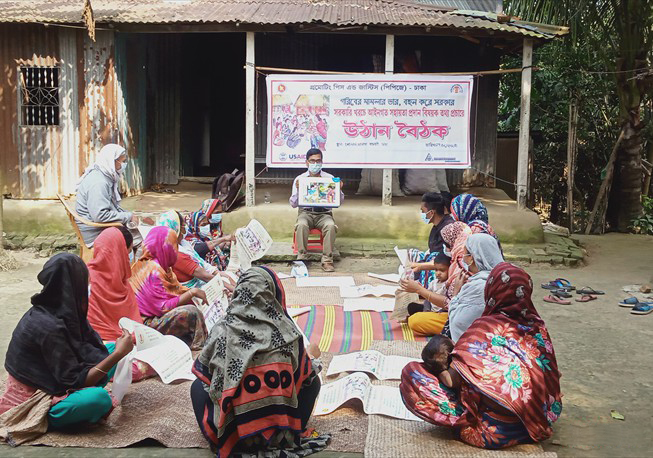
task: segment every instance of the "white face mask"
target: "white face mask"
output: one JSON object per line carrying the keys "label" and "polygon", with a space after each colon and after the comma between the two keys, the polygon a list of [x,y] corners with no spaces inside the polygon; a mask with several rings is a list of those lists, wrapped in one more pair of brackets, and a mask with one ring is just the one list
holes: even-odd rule
{"label": "white face mask", "polygon": [[118,172],[121,176],[126,170],[127,166],[127,161],[123,162],[122,162],[119,170],[118,171]]}
{"label": "white face mask", "polygon": [[211,233],[209,224],[204,226],[200,226],[199,231],[200,235],[203,237],[210,237]]}
{"label": "white face mask", "polygon": [[88,289],[88,295],[90,299],[91,293],[91,285],[89,282]]}
{"label": "white face mask", "polygon": [[322,168],[322,164],[320,163],[309,163],[308,168],[309,172],[312,174],[316,174],[320,172]]}

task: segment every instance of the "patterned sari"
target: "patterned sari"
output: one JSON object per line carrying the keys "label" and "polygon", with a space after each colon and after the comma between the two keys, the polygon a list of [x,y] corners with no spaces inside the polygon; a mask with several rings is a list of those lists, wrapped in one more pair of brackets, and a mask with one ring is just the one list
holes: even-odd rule
{"label": "patterned sari", "polygon": [[455,281],[459,274],[461,269],[458,263],[461,260],[464,253],[467,239],[472,233],[471,229],[463,222],[457,221],[445,227],[442,231],[442,237],[446,245],[450,247],[451,255],[451,259],[448,276],[447,285],[447,298],[452,299]]}
{"label": "patterned sari", "polygon": [[[213,238],[217,238],[223,236],[222,226],[222,222],[215,225],[211,223],[211,237],[206,237],[201,234],[200,227],[208,220],[215,209],[220,202],[218,199],[208,199],[203,202],[201,209],[197,212],[193,212],[185,217],[186,227],[186,231],[185,240],[193,247],[200,243],[207,243]],[[226,270],[229,259],[229,254],[227,250],[223,251],[219,247],[215,247],[213,250],[209,250],[203,257],[206,262],[216,267],[221,271]]]}
{"label": "patterned sari", "polygon": [[553,436],[552,425],[560,416],[562,407],[558,368],[554,351],[547,329],[531,301],[532,281],[525,271],[509,263],[501,263],[494,268],[490,274],[485,291],[486,307],[482,317],[476,320],[457,342],[452,353],[452,367],[462,376],[463,381],[459,391],[447,388],[425,369],[422,363],[410,363],[403,369],[400,390],[405,404],[412,413],[431,423],[455,428],[464,442],[481,448],[496,449],[518,444],[543,441]]}
{"label": "patterned sari", "polygon": [[135,292],[138,305],[144,323],[164,334],[173,335],[179,338],[189,345],[193,350],[200,350],[206,339],[207,331],[202,312],[194,305],[179,306],[179,296],[189,290],[179,283],[172,269],[177,259],[177,244],[178,236],[175,231],[167,227],[157,226],[149,232],[144,242],[143,255],[132,267],[131,285]]}
{"label": "patterned sari", "polygon": [[[315,382],[319,387],[319,381],[304,347],[303,336],[286,312],[283,288],[273,272],[266,268],[254,267],[245,272],[237,284],[226,317],[212,328],[208,341],[194,365],[193,371],[208,394],[207,403],[201,406],[200,414],[196,411],[202,432],[217,449],[217,457],[229,457],[238,443],[237,449],[252,452],[265,450],[265,456],[302,456],[306,454],[305,443],[301,454],[295,449],[303,447],[300,438],[302,431],[302,394]],[[327,445],[323,437],[322,443],[308,448],[312,451],[317,451]],[[277,455],[280,450],[291,450],[296,454]],[[202,396],[202,391],[195,398]]]}

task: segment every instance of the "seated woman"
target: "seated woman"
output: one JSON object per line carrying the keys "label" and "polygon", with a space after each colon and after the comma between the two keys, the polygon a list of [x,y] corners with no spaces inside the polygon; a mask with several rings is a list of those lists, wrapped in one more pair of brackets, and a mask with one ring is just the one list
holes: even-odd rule
{"label": "seated woman", "polygon": [[421,284],[424,288],[428,289],[431,283],[436,280],[432,261],[438,252],[442,251],[443,240],[441,234],[442,229],[453,222],[453,218],[445,213],[445,199],[438,193],[429,192],[423,195],[420,209],[421,213],[421,218],[424,223],[433,225],[429,237],[428,250],[424,252],[416,249],[409,250],[409,265],[413,272],[413,279]]}
{"label": "seated woman", "polygon": [[29,415],[47,415],[47,423],[52,430],[82,423],[96,423],[112,411],[112,399],[104,387],[112,377],[116,364],[133,349],[132,336],[124,330],[114,344],[104,345],[100,337],[91,327],[87,319],[88,301],[88,269],[79,257],[66,253],[54,256],[44,266],[37,278],[44,289],[31,298],[32,306],[22,317],[13,333],[6,355],[5,367],[9,375],[4,394],[0,400],[0,415],[10,410],[17,415],[21,413],[19,407],[39,391],[47,405],[45,411],[38,410],[39,403],[34,406]]}
{"label": "seated woman", "polygon": [[178,237],[174,230],[159,226],[150,230],[144,242],[143,254],[139,260],[132,265],[132,276],[130,280],[144,324],[153,328],[164,334],[173,335],[181,339],[193,350],[200,350],[206,339],[207,331],[202,312],[193,303],[193,298],[197,296],[202,302],[207,303],[206,295],[201,289],[195,288],[190,289],[182,287],[172,269],[177,259],[177,243]]}
{"label": "seated woman", "polygon": [[211,265],[202,259],[192,246],[184,237],[186,233],[185,221],[177,211],[171,210],[160,215],[157,221],[157,226],[164,226],[174,230],[178,237],[178,257],[173,267],[173,271],[182,285],[188,288],[200,287],[211,280],[215,276],[218,271],[217,267]]}
{"label": "seated woman", "polygon": [[189,214],[186,218],[186,239],[194,248],[203,260],[223,271],[226,270],[229,259],[229,250],[231,242],[235,240],[233,235],[224,235],[222,231],[222,203],[217,199],[207,199],[204,202],[200,211]]}
{"label": "seated woman", "polygon": [[[99,223],[120,222],[126,225],[131,222],[135,224],[139,221],[132,213],[120,208],[121,197],[118,188],[119,183],[126,169],[127,163],[127,154],[124,148],[116,144],[107,144],[99,151],[94,164],[90,165],[80,179],[77,185],[76,212],[81,216],[93,222]],[[93,227],[78,223],[79,228],[85,243],[88,247],[92,247],[103,228]],[[135,246],[137,247],[143,242],[138,229],[132,231]]]}
{"label": "seated woman", "polygon": [[435,311],[429,311],[413,313],[408,319],[408,325],[415,332],[425,335],[434,335],[442,332],[448,320],[448,304],[455,294],[453,285],[458,278],[461,269],[460,264],[465,248],[465,244],[471,232],[468,226],[460,221],[448,225],[440,232],[444,243],[444,247],[451,251],[447,254],[451,256],[446,285],[446,292],[443,294],[433,291],[431,287],[426,288],[416,281],[403,280],[399,283],[404,291],[413,292],[431,303]]}
{"label": "seated woman", "polygon": [[[198,378],[191,386],[191,400],[201,431],[222,458],[237,450],[255,454],[262,451],[294,449],[300,445],[300,436],[305,429],[320,390],[320,380],[305,347],[302,335],[286,311],[284,290],[275,273],[264,267],[253,267],[245,272],[239,280],[225,318],[214,326],[208,340],[193,369]],[[316,452],[326,447],[326,438],[313,438],[302,446]]]}
{"label": "seated woman", "polygon": [[526,271],[507,263],[501,263],[491,271],[485,293],[486,304],[482,317],[476,320],[455,344],[447,377],[438,377],[430,372],[422,362],[412,362],[405,366],[402,372],[400,391],[406,407],[417,416],[436,425],[454,428],[462,441],[474,446],[490,449],[497,449],[519,444],[538,442],[551,438],[553,432],[551,426],[560,416],[562,408],[558,369],[554,350],[545,325],[531,301],[532,282]]}
{"label": "seated woman", "polygon": [[489,219],[488,212],[484,204],[476,196],[469,194],[462,194],[455,197],[451,202],[451,215],[455,221],[460,221],[466,223],[471,229],[473,234],[480,233],[489,234],[499,241],[498,237],[492,228],[489,224]]}

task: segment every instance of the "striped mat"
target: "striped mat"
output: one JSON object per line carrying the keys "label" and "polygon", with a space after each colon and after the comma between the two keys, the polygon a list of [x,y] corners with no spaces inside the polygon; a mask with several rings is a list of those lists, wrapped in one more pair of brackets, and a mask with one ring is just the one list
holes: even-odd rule
{"label": "striped mat", "polygon": [[299,326],[308,338],[310,342],[318,345],[321,351],[337,354],[368,349],[374,340],[426,341],[427,337],[415,335],[407,324],[398,322],[390,319],[390,313],[365,311],[345,312],[341,306],[328,305],[324,306],[311,306],[311,311],[301,315],[296,319]]}

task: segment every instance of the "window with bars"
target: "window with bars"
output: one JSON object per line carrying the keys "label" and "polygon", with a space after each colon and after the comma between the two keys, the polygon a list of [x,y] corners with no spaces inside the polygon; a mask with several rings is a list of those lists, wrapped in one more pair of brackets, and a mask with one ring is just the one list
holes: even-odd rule
{"label": "window with bars", "polygon": [[19,77],[20,100],[19,107],[20,111],[21,125],[28,126],[52,126],[59,125],[60,108],[59,103],[59,85],[60,69],[57,67],[41,67],[25,66],[20,68]]}

